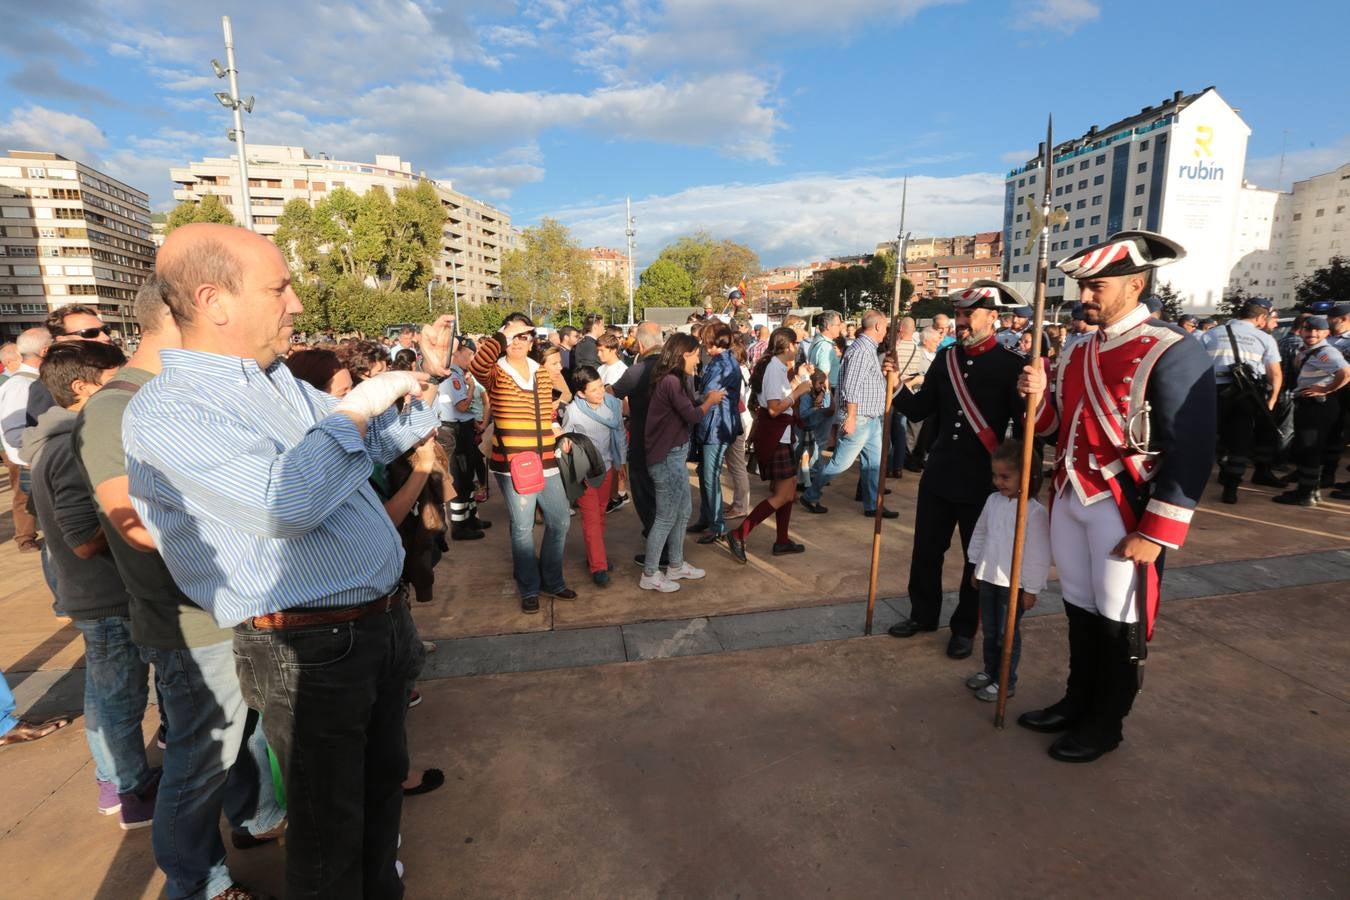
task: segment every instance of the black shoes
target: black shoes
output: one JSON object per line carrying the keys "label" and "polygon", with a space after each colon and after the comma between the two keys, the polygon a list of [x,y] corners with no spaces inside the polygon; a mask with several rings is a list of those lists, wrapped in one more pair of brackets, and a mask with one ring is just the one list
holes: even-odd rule
{"label": "black shoes", "polygon": [[521,603],[521,609],[523,613],[530,614],[537,614],[540,609],[539,597],[535,595],[522,598]]}
{"label": "black shoes", "polygon": [[1251,484],[1270,487],[1285,487],[1289,484],[1287,480],[1278,476],[1269,468],[1258,468],[1254,473],[1250,480]]}
{"label": "black shoes", "polygon": [[1017,718],[1017,725],[1039,733],[1059,733],[1067,730],[1072,724],[1072,719],[1050,708],[1025,712]]}
{"label": "black shoes", "polygon": [[1094,761],[1106,753],[1116,749],[1118,742],[1102,746],[1094,746],[1083,743],[1072,734],[1065,734],[1053,742],[1047,751],[1051,757],[1059,761],[1071,763],[1086,763]]}
{"label": "black shoes", "polygon": [[451,539],[457,541],[468,541],[481,539],[485,537],[484,531],[469,527],[467,523],[456,523],[451,530]]}
{"label": "black shoes", "polygon": [[564,587],[558,590],[548,590],[544,592],[559,600],[569,601],[577,598],[577,593],[571,589]]}
{"label": "black shoes", "polygon": [[[899,517],[899,513],[891,510],[882,507],[881,517],[884,519],[894,519]],[[863,515],[870,518],[875,516],[877,510],[868,511],[864,510]]]}
{"label": "black shoes", "polygon": [[911,619],[905,618],[888,629],[888,634],[894,637],[901,638],[907,638],[915,635],[921,632],[935,632],[938,626],[922,626]]}
{"label": "black shoes", "polygon": [[972,655],[974,643],[972,638],[960,635],[953,634],[949,640],[946,651],[947,656],[952,659],[965,659]]}
{"label": "black shoes", "polygon": [[733,557],[739,562],[743,564],[748,562],[743,539],[736,536],[734,532],[726,534],[726,543],[729,550]]}
{"label": "black shoes", "polygon": [[1330,492],[1329,496],[1334,499],[1343,500],[1350,500],[1350,489],[1337,489]]}
{"label": "black shoes", "polygon": [[1221,502],[1229,505],[1238,503],[1238,488],[1235,483],[1223,484]]}
{"label": "black shoes", "polygon": [[703,545],[712,544],[717,542],[722,539],[723,535],[711,533],[707,533],[698,538],[697,543]]}
{"label": "black shoes", "polygon": [[803,553],[807,548],[802,544],[789,541],[785,543],[773,543],[772,552],[774,556]]}
{"label": "black shoes", "polygon": [[1314,507],[1317,503],[1316,492],[1308,491],[1291,490],[1271,498],[1273,502],[1288,505],[1296,505],[1302,507]]}
{"label": "black shoes", "polygon": [[809,512],[815,514],[824,514],[828,512],[827,508],[817,502],[809,501],[804,496],[801,500],[802,506]]}

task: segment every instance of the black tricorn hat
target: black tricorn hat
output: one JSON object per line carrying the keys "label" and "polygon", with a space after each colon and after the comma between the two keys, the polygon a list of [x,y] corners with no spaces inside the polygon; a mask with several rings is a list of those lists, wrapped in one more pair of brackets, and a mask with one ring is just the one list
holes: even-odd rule
{"label": "black tricorn hat", "polygon": [[1012,312],[1015,308],[1024,306],[1025,302],[1019,294],[1006,284],[992,279],[979,279],[971,283],[970,287],[951,292],[948,298],[957,309],[990,309]]}
{"label": "black tricorn hat", "polygon": [[1069,277],[1078,280],[1092,278],[1130,275],[1167,265],[1184,258],[1186,251],[1177,243],[1156,233],[1144,231],[1124,231],[1111,236],[1104,243],[1085,248],[1056,263],[1057,267]]}

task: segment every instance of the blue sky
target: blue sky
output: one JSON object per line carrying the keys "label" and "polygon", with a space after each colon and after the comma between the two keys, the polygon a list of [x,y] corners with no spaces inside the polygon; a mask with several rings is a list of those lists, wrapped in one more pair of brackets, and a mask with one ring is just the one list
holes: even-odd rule
{"label": "blue sky", "polygon": [[522,0],[373,0],[310,0],[212,4],[189,0],[65,0],[48,6],[0,1],[0,147],[51,149],[95,164],[150,193],[156,209],[172,205],[168,168],[207,155],[229,155],[229,114],[210,95],[225,86],[211,75],[210,58],[223,58],[219,15],[233,16],[242,91],[258,98],[246,125],[250,142],[297,144],[349,160],[397,153],[420,170],[507,209],[521,226],[551,214],[570,224],[583,243],[622,244],[622,198],[633,196],[641,261],[675,236],[699,228],[749,243],[769,266],[868,249],[897,231],[900,178],[910,175],[909,229],[918,235],[999,228],[1003,172],[1033,151],[1051,111],[1064,138],[1115,120],[1181,91],[1215,85],[1254,130],[1248,149],[1248,179],[1272,187],[1285,147],[1284,185],[1350,161],[1350,81],[1343,66],[1350,7],[1338,2],[1230,3],[1082,0]]}

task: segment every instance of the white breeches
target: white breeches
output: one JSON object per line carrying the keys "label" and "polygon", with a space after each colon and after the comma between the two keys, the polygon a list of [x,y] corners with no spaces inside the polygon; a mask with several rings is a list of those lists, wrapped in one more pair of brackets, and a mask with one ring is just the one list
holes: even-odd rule
{"label": "white breeches", "polygon": [[1112,556],[1112,551],[1126,534],[1118,509],[1110,496],[1089,506],[1084,506],[1071,485],[1066,484],[1062,493],[1055,497],[1050,514],[1051,545],[1064,601],[1118,622],[1132,623],[1138,620],[1135,602],[1136,568],[1133,562]]}

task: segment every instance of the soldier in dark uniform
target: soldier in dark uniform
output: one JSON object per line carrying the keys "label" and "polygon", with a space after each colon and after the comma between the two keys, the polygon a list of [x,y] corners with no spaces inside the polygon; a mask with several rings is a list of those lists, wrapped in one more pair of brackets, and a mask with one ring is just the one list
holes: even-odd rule
{"label": "soldier in dark uniform", "polygon": [[[1022,298],[1006,285],[993,280],[978,280],[968,289],[954,292],[950,298],[956,308],[958,342],[939,351],[916,394],[904,385],[894,399],[895,406],[910,420],[936,419],[936,439],[929,450],[919,487],[908,589],[912,614],[888,630],[893,637],[909,637],[921,631],[936,631],[941,608],[943,559],[951,543],[953,529],[959,529],[962,552],[966,550],[984,504],[993,489],[989,457],[1023,407],[1016,382],[1026,359],[998,343],[994,332],[1000,310],[1024,305]],[[970,656],[978,623],[978,591],[971,586],[972,567],[967,559],[961,583],[959,604],[952,616],[947,655],[955,660]]]}

